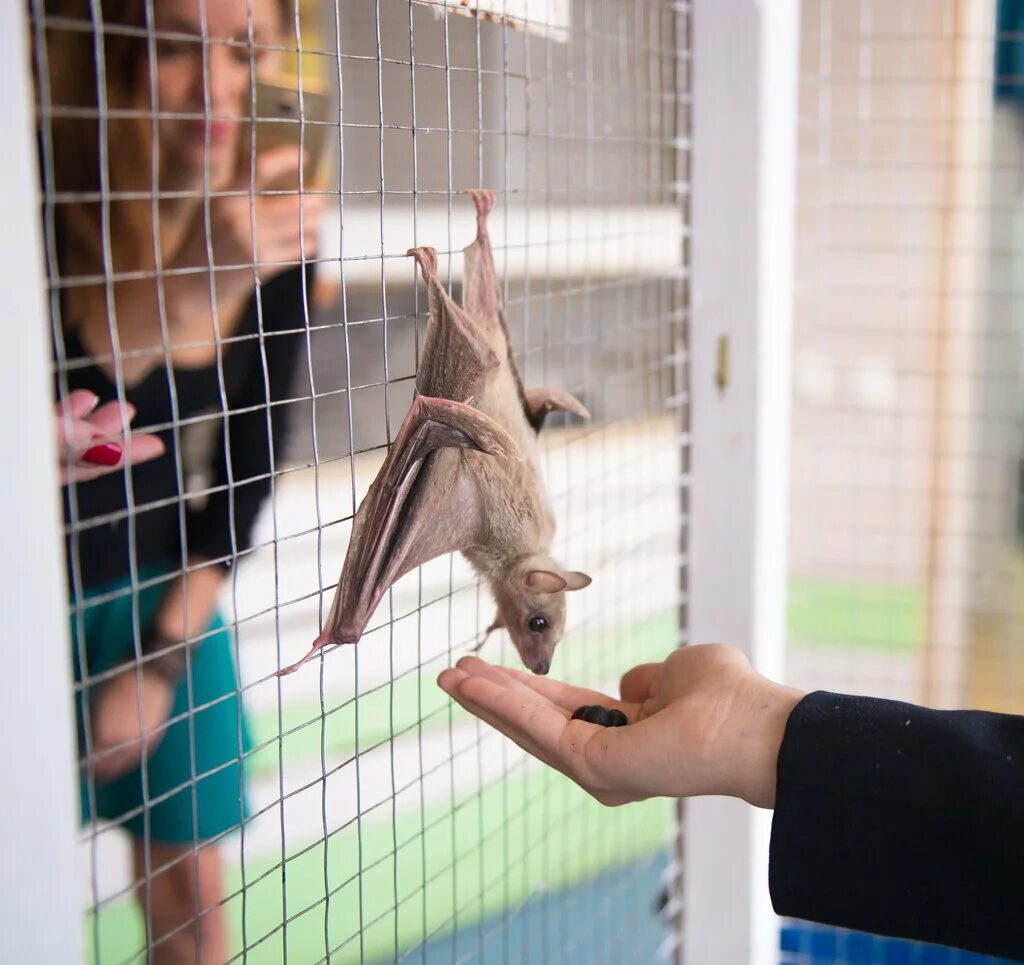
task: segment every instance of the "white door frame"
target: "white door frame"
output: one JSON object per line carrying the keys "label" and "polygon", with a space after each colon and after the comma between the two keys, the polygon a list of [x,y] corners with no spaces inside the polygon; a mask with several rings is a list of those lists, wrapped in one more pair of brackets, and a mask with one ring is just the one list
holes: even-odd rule
{"label": "white door frame", "polygon": [[47,310],[33,93],[28,56],[29,26],[25,2],[0,3],[0,32],[4,50],[0,62],[0,127],[6,134],[0,158],[0,317],[7,341],[0,384],[0,449],[4,454],[0,524],[5,550],[0,557],[0,619],[6,664],[0,678],[0,720],[4,789],[0,797],[0,823],[7,884],[0,907],[0,961],[26,963],[81,962],[82,935],[75,853],[79,793],[76,768],[66,587],[54,427],[52,341]]}
{"label": "white door frame", "polygon": [[[689,557],[689,641],[727,642],[742,648],[761,672],[780,680],[784,670],[788,503],[789,433],[799,19],[799,0],[718,0],[693,4],[693,101],[691,373],[691,503]],[[765,965],[778,961],[778,923],[770,902],[767,872],[771,814],[725,798],[700,798],[685,803],[683,960],[689,965]]]}

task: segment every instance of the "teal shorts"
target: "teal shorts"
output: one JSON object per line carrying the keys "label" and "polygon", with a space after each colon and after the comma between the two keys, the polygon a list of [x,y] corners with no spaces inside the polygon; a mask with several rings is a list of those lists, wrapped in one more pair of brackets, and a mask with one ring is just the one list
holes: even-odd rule
{"label": "teal shorts", "polygon": [[[242,758],[252,747],[241,705],[237,676],[232,653],[232,636],[219,615],[215,615],[206,634],[191,652],[191,695],[184,674],[176,689],[170,720],[174,720],[145,764],[114,779],[94,786],[95,816],[118,824],[137,837],[148,839],[172,845],[205,841],[238,826],[246,814],[242,780]],[[74,614],[71,621],[76,684],[82,681],[86,667],[90,679],[134,657],[133,606],[137,601],[140,628],[144,637],[169,583],[163,582],[132,592],[128,580],[118,585],[89,590],[81,614],[85,643],[84,666]],[[83,704],[103,682],[99,681],[92,687],[75,689],[80,755],[85,756]],[[83,768],[81,786],[81,811],[83,823],[91,820],[89,785]],[[114,594],[120,588],[125,592],[91,606],[88,599]],[[160,576],[160,570],[140,574],[140,583]]]}

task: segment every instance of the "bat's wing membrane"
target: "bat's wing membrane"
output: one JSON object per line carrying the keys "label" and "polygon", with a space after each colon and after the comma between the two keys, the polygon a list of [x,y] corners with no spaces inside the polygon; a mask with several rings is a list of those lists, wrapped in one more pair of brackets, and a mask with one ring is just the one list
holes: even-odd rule
{"label": "bat's wing membrane", "polygon": [[421,395],[472,403],[481,399],[487,381],[500,366],[502,359],[495,350],[494,345],[476,319],[454,302],[437,277],[437,258],[434,248],[422,247],[407,252],[416,258],[428,290],[429,318],[416,380],[417,390]]}
{"label": "bat's wing membrane", "polygon": [[432,558],[468,547],[478,540],[483,520],[476,487],[453,448],[473,449],[497,457],[518,458],[517,445],[494,420],[468,405],[446,399],[418,396],[404,421],[385,462],[355,515],[349,546],[327,623],[305,657],[280,673],[292,673],[320,648],[331,643],[352,643],[359,639],[372,613],[390,585],[406,573]]}

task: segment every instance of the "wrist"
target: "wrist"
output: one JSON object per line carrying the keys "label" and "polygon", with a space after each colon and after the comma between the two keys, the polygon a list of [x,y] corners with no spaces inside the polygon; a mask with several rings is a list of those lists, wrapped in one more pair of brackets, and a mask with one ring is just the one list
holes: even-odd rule
{"label": "wrist", "polygon": [[154,626],[142,643],[141,651],[143,659],[141,665],[143,672],[148,672],[173,685],[177,684],[185,670],[186,662],[186,651],[189,645],[185,640],[162,632]]}
{"label": "wrist", "polygon": [[736,746],[729,760],[728,792],[756,807],[772,809],[775,803],[777,763],[788,720],[792,712],[806,694],[798,689],[777,683],[757,674],[749,683],[740,697],[740,721]]}

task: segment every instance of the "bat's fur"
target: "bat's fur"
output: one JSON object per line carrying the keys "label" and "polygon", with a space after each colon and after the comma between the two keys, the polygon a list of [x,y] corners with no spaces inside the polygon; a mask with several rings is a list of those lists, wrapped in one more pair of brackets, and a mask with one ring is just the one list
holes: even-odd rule
{"label": "bat's fur", "polygon": [[437,280],[435,251],[426,247],[410,251],[420,265],[430,298],[430,316],[417,381],[418,395],[355,518],[349,548],[327,624],[305,659],[281,672],[290,672],[325,644],[356,642],[388,586],[415,566],[450,551],[461,550],[482,579],[488,583],[499,612],[491,628],[506,627],[525,665],[536,673],[546,674],[565,622],[565,592],[586,587],[591,579],[581,572],[563,570],[549,555],[556,526],[537,467],[537,433],[551,409],[564,409],[586,417],[586,409],[566,391],[549,388],[524,390],[512,356],[485,222],[495,199],[489,191],[472,191],[479,231],[467,250],[461,309]]}

